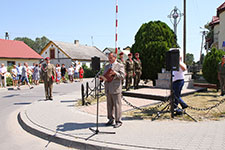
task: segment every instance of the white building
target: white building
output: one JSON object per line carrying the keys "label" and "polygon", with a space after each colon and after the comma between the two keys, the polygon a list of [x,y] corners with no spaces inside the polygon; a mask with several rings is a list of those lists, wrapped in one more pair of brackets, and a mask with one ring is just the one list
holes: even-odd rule
{"label": "white building", "polygon": [[69,67],[72,63],[73,62],[80,62],[81,65],[85,65],[89,67],[90,69],[91,65],[91,58],[95,56],[98,57],[100,57],[101,67],[102,67],[104,63],[108,61],[108,59],[106,55],[96,47],[83,45],[79,44],[79,41],[75,39],[74,43],[61,42],[57,41],[50,41],[46,46],[40,53],[43,58],[50,57],[51,61],[51,63],[56,64],[65,64],[66,67]]}

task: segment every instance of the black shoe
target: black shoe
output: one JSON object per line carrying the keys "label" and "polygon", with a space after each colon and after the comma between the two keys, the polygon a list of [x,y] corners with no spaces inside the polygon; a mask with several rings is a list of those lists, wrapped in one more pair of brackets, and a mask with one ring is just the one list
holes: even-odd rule
{"label": "black shoe", "polygon": [[122,124],[122,122],[116,122],[116,125],[115,123],[114,128],[119,128]]}
{"label": "black shoe", "polygon": [[35,87],[30,87],[30,89],[33,89]]}
{"label": "black shoe", "polygon": [[110,120],[104,125],[107,126],[112,126],[114,121],[115,120]]}
{"label": "black shoe", "polygon": [[188,104],[184,105],[183,104],[182,109],[185,109],[189,106],[187,105]]}
{"label": "black shoe", "polygon": [[49,100],[53,100],[52,96],[51,98],[50,96]]}

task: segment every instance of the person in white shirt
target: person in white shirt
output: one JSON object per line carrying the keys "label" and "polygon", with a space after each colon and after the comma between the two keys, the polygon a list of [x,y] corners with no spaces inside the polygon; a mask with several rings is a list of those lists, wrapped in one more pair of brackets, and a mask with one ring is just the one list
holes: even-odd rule
{"label": "person in white shirt", "polygon": [[6,85],[6,77],[7,69],[4,64],[5,63],[2,63],[0,69],[0,77],[1,87],[4,87],[5,89]]}
{"label": "person in white shirt", "polygon": [[74,72],[75,82],[77,82],[79,78],[79,73],[80,65],[78,64],[77,63],[74,69]]}
{"label": "person in white shirt", "polygon": [[18,88],[16,89],[20,90],[20,88],[21,84],[25,81],[30,89],[34,89],[33,88],[30,84],[28,78],[28,71],[29,71],[28,67],[28,63],[26,62],[25,62],[23,67],[22,70],[21,81],[18,85]]}
{"label": "person in white shirt", "polygon": [[188,105],[182,100],[181,95],[181,91],[183,87],[184,83],[184,73],[187,69],[186,65],[182,62],[182,57],[180,57],[179,66],[179,71],[173,71],[173,81],[172,86],[173,84],[173,90],[175,97],[174,107],[175,109],[179,106],[177,105],[180,104],[183,110],[184,109],[188,107]]}
{"label": "person in white shirt", "polygon": [[74,69],[72,64],[68,69],[68,73],[69,79],[72,84],[73,80]]}
{"label": "person in white shirt", "polygon": [[23,66],[21,66],[21,63],[18,63],[17,70],[18,80],[18,84],[20,84],[22,74],[22,70]]}
{"label": "person in white shirt", "polygon": [[11,68],[11,73],[13,81],[13,86],[16,87],[18,82],[18,74],[17,76],[18,73],[16,64],[15,66],[14,64],[12,70]]}

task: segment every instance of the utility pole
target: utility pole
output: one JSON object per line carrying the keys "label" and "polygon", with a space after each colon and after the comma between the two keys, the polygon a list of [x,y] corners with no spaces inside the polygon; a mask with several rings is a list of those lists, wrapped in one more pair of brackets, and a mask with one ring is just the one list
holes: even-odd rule
{"label": "utility pole", "polygon": [[205,37],[208,33],[208,31],[204,30],[200,32],[202,33],[202,39],[200,53],[200,57],[199,62],[201,65],[202,57],[202,52],[204,45],[204,41]]}
{"label": "utility pole", "polygon": [[184,64],[186,61],[186,57],[185,59],[186,55],[186,0],[184,0],[183,4],[184,2],[183,6],[184,4],[184,15],[183,13],[184,17],[184,24],[183,27],[184,25],[183,29],[184,27],[183,32],[183,60]]}

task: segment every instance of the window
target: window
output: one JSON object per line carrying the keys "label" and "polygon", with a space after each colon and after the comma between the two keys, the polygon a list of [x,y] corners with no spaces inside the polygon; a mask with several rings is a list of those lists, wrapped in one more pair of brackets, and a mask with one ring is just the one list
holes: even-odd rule
{"label": "window", "polygon": [[55,50],[56,49],[52,48],[50,50],[50,59],[55,59]]}
{"label": "window", "polygon": [[7,66],[11,66],[15,65],[15,61],[7,61]]}

